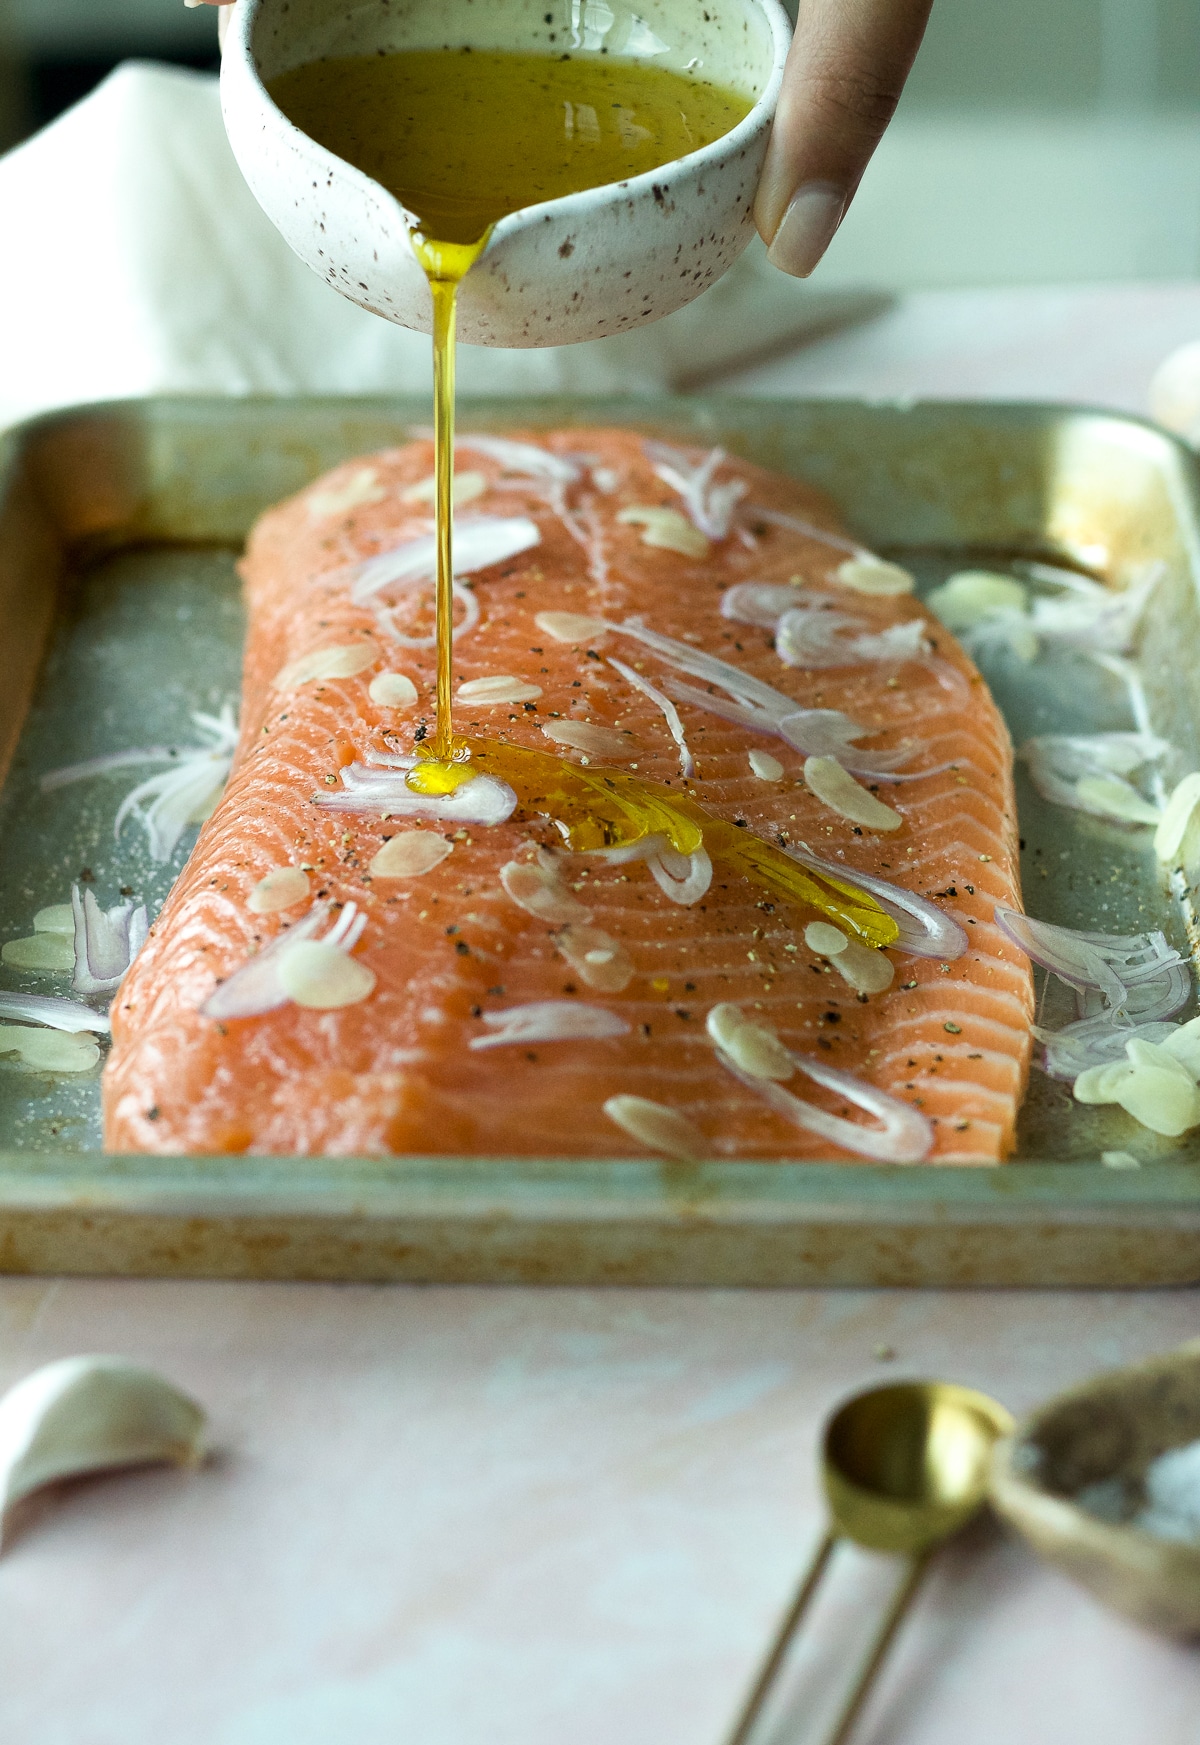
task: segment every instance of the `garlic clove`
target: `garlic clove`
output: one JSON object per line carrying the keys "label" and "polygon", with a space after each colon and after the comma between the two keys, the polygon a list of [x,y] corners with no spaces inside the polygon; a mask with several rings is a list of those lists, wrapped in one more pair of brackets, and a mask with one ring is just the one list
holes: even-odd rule
{"label": "garlic clove", "polygon": [[283,911],[307,900],[309,893],[309,880],[302,868],[295,866],[284,866],[273,869],[257,882],[249,895],[247,906],[254,914],[270,914]]}
{"label": "garlic clove", "polygon": [[1182,868],[1188,874],[1200,866],[1200,773],[1193,772],[1183,778],[1172,792],[1163,811],[1154,839],[1155,856],[1165,865]]}
{"label": "garlic clove", "polygon": [[156,1373],[116,1356],[78,1356],[53,1361],[23,1378],[0,1399],[0,1531],[15,1503],[45,1485],[94,1472],[152,1463],[197,1464],[202,1457],[205,1414],[201,1407]]}
{"label": "garlic clove", "polygon": [[910,573],[900,566],[867,554],[841,562],[834,573],[841,584],[864,594],[887,596],[911,593],[914,588],[914,579]]}
{"label": "garlic clove", "polygon": [[74,931],[74,915],[71,903],[49,905],[37,911],[33,919],[34,932],[68,935],[73,939]]}

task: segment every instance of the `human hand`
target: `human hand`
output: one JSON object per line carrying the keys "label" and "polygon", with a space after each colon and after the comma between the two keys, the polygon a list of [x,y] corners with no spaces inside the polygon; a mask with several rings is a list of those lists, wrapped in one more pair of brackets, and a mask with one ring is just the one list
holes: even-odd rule
{"label": "human hand", "polygon": [[818,263],[832,239],[897,103],[926,26],[933,0],[802,0],[755,204],[755,219],[773,264],[794,276],[807,277]]}

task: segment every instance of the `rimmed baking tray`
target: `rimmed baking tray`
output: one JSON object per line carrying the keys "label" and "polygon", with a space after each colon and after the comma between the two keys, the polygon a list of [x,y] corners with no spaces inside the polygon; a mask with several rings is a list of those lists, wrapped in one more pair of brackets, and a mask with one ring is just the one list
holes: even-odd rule
{"label": "rimmed baking tray", "polygon": [[[997,1169],[714,1163],[690,1168],[644,1160],[120,1158],[99,1151],[96,1078],[50,1080],[0,1063],[0,1266],[3,1270],[309,1278],[728,1285],[1168,1284],[1200,1281],[1200,1142],[1158,1142],[1117,1113],[1074,1106],[1064,1088],[1034,1074],[1017,1160]],[[124,788],[107,778],[43,796],[40,774],[103,750],[190,739],[189,712],[237,699],[241,627],[233,559],[255,514],[343,457],[396,442],[429,419],[426,401],[159,399],[69,411],[12,431],[0,446],[0,768],[0,939],[28,933],[34,909],[59,900],[84,871],[105,894],[126,883],[158,903],[181,863],[156,868],[131,830],[114,842],[112,816]],[[806,478],[830,491],[862,540],[910,564],[926,583],[962,566],[1066,559],[1124,577],[1146,562],[1164,566],[1142,634],[1139,666],[1154,727],[1177,746],[1177,768],[1200,767],[1200,508],[1191,453],[1149,425],[1107,413],[1034,406],[698,400],[481,402],[461,407],[461,424],[478,428],[615,423],[712,443]],[[1188,908],[1162,886],[1141,833],[1048,807],[1023,786],[1019,795],[1028,904],[1046,918],[1120,933],[1159,924],[1184,951],[1195,931]],[[1123,682],[1079,655],[1003,659],[989,675],[1018,737],[1031,732],[1131,726]],[[4,969],[2,985],[63,991]],[[1098,1159],[1117,1148],[1141,1166],[1115,1170]]]}

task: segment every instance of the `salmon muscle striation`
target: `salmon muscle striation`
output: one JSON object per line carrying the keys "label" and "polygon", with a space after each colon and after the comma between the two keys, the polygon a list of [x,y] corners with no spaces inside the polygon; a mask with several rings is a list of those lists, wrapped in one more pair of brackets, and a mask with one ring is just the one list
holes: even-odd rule
{"label": "salmon muscle striation", "polygon": [[[576,789],[610,771],[711,821],[699,852],[661,835],[640,854],[587,853],[521,783],[478,786],[466,813],[408,815],[401,766],[433,724],[431,444],[425,440],[347,463],[259,519],[242,565],[249,616],[240,743],[227,787],[113,1004],[114,1046],[103,1077],[107,1146],[115,1152],[599,1156],[638,1154],[861,1161],[852,1129],[879,1130],[837,1074],[921,1117],[928,1161],[984,1165],[1008,1155],[1029,1066],[1033,1004],[1030,964],[993,925],[994,904],[1020,905],[1010,739],[984,682],[949,634],[847,539],[825,499],[800,483],[718,454],[664,448],[628,431],[569,430],[459,442],[459,464],[479,478],[456,520],[456,734],[521,748],[531,772],[564,767]],[[746,870],[760,854],[805,853],[906,890],[952,921],[943,956],[864,946],[849,925]],[[847,1146],[792,1119],[788,1098],[852,1126]],[[714,1042],[714,1008],[731,1008],[736,1060]],[[790,1060],[834,1070],[821,1083]]]}

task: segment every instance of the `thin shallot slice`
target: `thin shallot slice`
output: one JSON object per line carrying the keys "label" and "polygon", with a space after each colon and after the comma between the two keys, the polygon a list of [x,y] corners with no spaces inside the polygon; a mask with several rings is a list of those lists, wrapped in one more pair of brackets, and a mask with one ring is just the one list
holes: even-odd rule
{"label": "thin shallot slice", "polygon": [[492,1035],[472,1037],[468,1045],[474,1052],[506,1045],[524,1045],[562,1041],[608,1039],[627,1034],[631,1028],[628,1021],[609,1009],[574,1001],[543,1001],[484,1013],[482,1021],[496,1032]]}
{"label": "thin shallot slice", "polygon": [[85,995],[110,994],[115,991],[147,936],[148,920],[146,906],[128,900],[103,911],[89,886],[81,892],[78,883],[72,886],[72,907],[74,923],[74,955],[73,992]]}
{"label": "thin shallot slice", "polygon": [[657,441],[647,441],[644,446],[659,478],[679,494],[695,527],[708,539],[721,540],[729,533],[736,505],[745,495],[748,487],[745,481],[736,478],[719,485],[713,482],[715,473],[727,458],[723,448],[714,448],[699,462],[695,462],[687,453]]}
{"label": "thin shallot slice", "polygon": [[[468,575],[506,560],[540,543],[540,530],[529,517],[500,517],[480,516],[456,521],[454,532],[454,575]],[[355,604],[364,604],[388,587],[419,583],[434,579],[437,571],[437,536],[432,530],[405,541],[398,546],[356,565],[351,575],[351,597]]]}
{"label": "thin shallot slice", "polygon": [[695,761],[687,742],[682,722],[674,704],[668,696],[626,663],[610,656],[607,664],[620,674],[628,683],[654,703],[661,712],[679,753],[680,774],[687,780],[695,775]]}
{"label": "thin shallot slice", "polygon": [[721,614],[728,620],[773,630],[784,615],[797,605],[798,590],[797,585],[744,582],[729,587],[722,595]]}
{"label": "thin shallot slice", "polygon": [[[296,976],[281,975],[287,955],[313,943],[349,956],[365,931],[367,918],[352,901],[345,904],[332,926],[318,939],[332,909],[328,901],[320,899],[303,919],[280,934],[215,988],[201,1009],[202,1015],[216,1020],[229,1020],[260,1015],[283,1005],[299,995],[299,1003],[320,1007],[348,1003],[345,999],[322,1000],[321,988],[330,984],[329,965],[324,956],[314,961],[305,951],[293,966]],[[355,986],[364,989],[353,996],[360,999],[374,987],[374,975],[358,964],[363,976],[355,978]],[[339,987],[338,996],[348,990]]]}
{"label": "thin shallot slice", "polygon": [[892,625],[880,633],[872,632],[868,624],[849,614],[792,606],[779,619],[776,636],[776,651],[785,664],[798,668],[835,668],[871,662],[903,662],[930,653],[923,620],[916,618]]}
{"label": "thin shallot slice", "polygon": [[722,1061],[738,1080],[758,1094],[769,1106],[796,1125],[860,1156],[882,1163],[915,1163],[924,1160],[933,1146],[933,1130],[928,1120],[918,1110],[845,1072],[826,1066],[812,1058],[795,1055],[795,1066],[818,1084],[837,1093],[880,1122],[878,1130],[835,1116],[795,1096],[779,1083],[741,1073],[725,1056]]}
{"label": "thin shallot slice", "polygon": [[[720,1005],[709,1014],[708,1028],[715,1041],[718,1060],[734,1077],[792,1123],[860,1156],[887,1163],[920,1162],[933,1147],[933,1130],[929,1121],[916,1109],[847,1072],[787,1049],[769,1029],[745,1021],[736,1005]],[[835,1116],[795,1096],[780,1083],[798,1070],[819,1085],[833,1091],[874,1117],[881,1125],[873,1128]]]}
{"label": "thin shallot slice", "polygon": [[407,786],[402,771],[354,763],[341,770],[342,791],[315,795],[315,804],[326,809],[357,812],[376,812],[385,817],[422,817],[488,826],[504,823],[517,807],[517,794],[508,784],[488,775],[477,775],[446,795],[421,794]]}
{"label": "thin shallot slice", "polygon": [[126,818],[135,816],[146,831],[151,858],[160,863],[168,861],[188,824],[202,822],[212,811],[228,777],[239,732],[230,704],[225,705],[218,717],[196,710],[191,717],[207,744],[196,747],[158,747],[107,754],[89,761],[49,772],[40,779],[42,792],[49,792],[75,782],[139,764],[164,763],[173,766],[135,786],[125,797],[114,819],[114,837],[118,837]]}
{"label": "thin shallot slice", "polygon": [[582,476],[579,466],[569,459],[534,444],[483,434],[456,435],[455,448],[481,453],[496,461],[509,472],[547,480],[565,485],[577,482]]}
{"label": "thin shallot slice", "polygon": [[14,993],[2,991],[0,995],[0,1019],[14,1019],[42,1025],[66,1033],[91,1032],[107,1035],[111,1027],[107,1014],[97,1012],[85,1004],[58,997]]}
{"label": "thin shallot slice", "polygon": [[790,845],[786,851],[792,859],[829,878],[852,882],[866,890],[898,924],[901,932],[890,948],[916,956],[953,960],[967,952],[969,940],[965,930],[954,918],[933,904],[900,886],[846,865],[819,857],[802,845]]}
{"label": "thin shallot slice", "polygon": [[1017,755],[1027,765],[1032,783],[1042,796],[1056,804],[1125,823],[1157,825],[1163,815],[1127,778],[1164,758],[1173,749],[1168,742],[1152,734],[1133,732],[1109,732],[1083,735],[1039,735],[1024,742]]}

